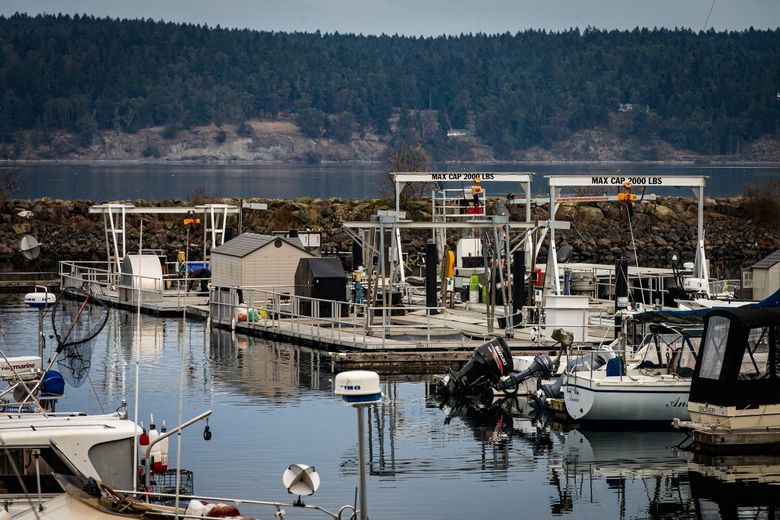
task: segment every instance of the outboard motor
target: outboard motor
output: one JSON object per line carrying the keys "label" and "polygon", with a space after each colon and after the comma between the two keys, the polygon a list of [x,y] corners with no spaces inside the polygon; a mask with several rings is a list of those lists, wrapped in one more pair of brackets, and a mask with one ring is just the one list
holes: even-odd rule
{"label": "outboard motor", "polygon": [[[573,358],[566,368],[566,372],[570,374],[576,372],[583,371],[596,370],[605,365],[608,360],[606,355],[602,353],[594,353],[592,352]],[[562,386],[565,376],[561,375],[553,384],[540,384],[536,394],[533,395],[531,403],[539,410],[547,408],[547,399],[552,398],[563,398]]]}
{"label": "outboard motor", "polygon": [[532,377],[537,377],[544,378],[551,377],[556,371],[555,362],[548,356],[545,355],[535,356],[531,365],[525,370],[521,372],[513,374],[508,378],[497,383],[494,387],[497,390],[505,391],[515,387]]}
{"label": "outboard motor", "polygon": [[510,350],[504,339],[500,337],[495,337],[475,349],[469,362],[456,374],[451,374],[445,377],[439,384],[436,391],[441,395],[448,396],[452,395],[477,394],[486,388],[499,382],[501,378],[511,373],[513,362]]}

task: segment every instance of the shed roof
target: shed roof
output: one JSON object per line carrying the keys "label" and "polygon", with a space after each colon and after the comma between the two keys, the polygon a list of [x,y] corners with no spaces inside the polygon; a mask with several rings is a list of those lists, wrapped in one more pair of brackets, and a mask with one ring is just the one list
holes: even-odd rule
{"label": "shed roof", "polygon": [[768,269],[780,262],[780,250],[777,250],[767,256],[761,260],[756,263],[752,265],[751,269]]}
{"label": "shed roof", "polygon": [[247,232],[245,232],[212,250],[212,254],[216,253],[231,256],[240,257],[242,258],[273,242],[277,239],[281,240],[307,253],[299,238],[286,238]]}
{"label": "shed roof", "polygon": [[339,258],[335,257],[318,257],[316,258],[302,259],[299,264],[298,271],[308,269],[312,276],[316,278],[345,278],[346,276],[343,267]]}

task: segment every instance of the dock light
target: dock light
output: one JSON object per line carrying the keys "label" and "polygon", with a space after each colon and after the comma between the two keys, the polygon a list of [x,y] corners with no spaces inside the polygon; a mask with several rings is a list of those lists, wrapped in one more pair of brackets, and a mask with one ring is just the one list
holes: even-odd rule
{"label": "dock light", "polygon": [[347,404],[357,409],[358,431],[359,495],[359,520],[367,520],[367,509],[364,438],[365,409],[382,400],[379,377],[377,373],[370,371],[348,371],[337,374],[334,383],[334,392],[342,397]]}

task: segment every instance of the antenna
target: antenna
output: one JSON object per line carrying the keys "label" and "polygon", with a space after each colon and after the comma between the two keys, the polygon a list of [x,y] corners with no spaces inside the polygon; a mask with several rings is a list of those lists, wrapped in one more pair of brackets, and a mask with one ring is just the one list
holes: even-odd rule
{"label": "antenna", "polygon": [[360,500],[359,516],[360,520],[368,520],[367,509],[364,438],[365,409],[381,401],[382,397],[380,389],[378,373],[370,371],[348,371],[337,374],[334,384],[334,392],[342,397],[347,404],[357,409],[358,431],[359,494]]}

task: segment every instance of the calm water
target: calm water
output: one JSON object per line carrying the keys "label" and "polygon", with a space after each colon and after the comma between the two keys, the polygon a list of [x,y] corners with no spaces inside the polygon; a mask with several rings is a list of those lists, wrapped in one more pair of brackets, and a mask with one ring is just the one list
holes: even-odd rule
{"label": "calm water", "polygon": [[[17,173],[20,185],[19,198],[36,198],[46,196],[52,198],[97,200],[138,199],[187,199],[197,190],[203,189],[207,194],[228,197],[245,197],[292,198],[306,196],[318,197],[367,198],[383,194],[383,165],[165,165],[45,164],[0,167],[0,171],[12,170]],[[531,171],[536,173],[533,185],[534,195],[546,192],[546,175],[578,174],[583,175],[606,175],[614,173],[618,167],[624,175],[709,175],[707,194],[711,196],[726,196],[740,194],[745,186],[765,184],[768,180],[780,180],[780,166],[697,166],[626,164],[600,165],[513,165],[460,164],[438,166],[438,171]],[[517,185],[496,182],[485,185],[489,196],[521,191]],[[677,194],[691,196],[690,190],[652,190],[659,195]]]}
{"label": "calm water", "polygon": [[[735,474],[763,473],[762,479],[780,479],[780,466],[770,460],[730,462],[731,466],[709,467],[672,448],[685,437],[675,432],[566,432],[519,414],[522,403],[503,409],[440,405],[430,398],[426,382],[388,382],[383,390],[392,400],[371,413],[369,427],[369,511],[372,519],[448,518],[452,519],[568,517],[574,519],[611,518],[772,518],[780,500],[779,488],[751,483],[725,484]],[[202,423],[184,431],[182,467],[194,470],[196,493],[289,500],[280,478],[288,463],[314,464],[322,479],[321,489],[310,501],[332,509],[352,501],[357,480],[356,414],[332,394],[329,363],[311,350],[223,333],[208,334],[204,323],[143,316],[141,341],[136,335],[133,314],[112,311],[111,319],[94,346],[90,381],[75,389],[68,387],[61,409],[79,409],[91,412],[112,411],[124,397],[132,402],[134,351],[141,350],[141,416],[147,424],[150,411],[170,426],[178,422],[179,381],[184,378],[184,419],[208,409],[215,410],[210,422],[215,437],[209,443],[202,440]],[[34,352],[38,312],[24,307],[18,296],[0,296],[1,347],[12,356]],[[290,518],[319,518],[323,516],[288,510]],[[264,518],[272,518],[272,511],[241,508]],[[171,442],[170,465],[175,466],[176,444]]]}

